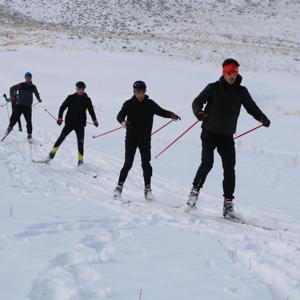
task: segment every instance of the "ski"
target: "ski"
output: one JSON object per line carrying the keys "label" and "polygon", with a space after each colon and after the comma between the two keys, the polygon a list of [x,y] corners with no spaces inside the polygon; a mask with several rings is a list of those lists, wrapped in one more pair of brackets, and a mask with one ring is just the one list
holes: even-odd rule
{"label": "ski", "polygon": [[9,132],[4,135],[1,140],[1,142],[4,141],[11,132],[10,130]]}
{"label": "ski", "polygon": [[[206,218],[211,218],[216,219],[220,221],[226,221],[243,225],[248,226],[250,226],[254,228],[262,229],[268,231],[288,231],[288,228],[277,228],[264,225],[260,225],[247,221],[242,218],[235,215],[236,216],[229,216],[225,218],[221,216],[216,216],[205,214],[205,212],[200,212],[199,217],[201,217],[201,215]],[[189,206],[184,209],[185,214],[186,213],[190,213],[197,210],[197,207],[189,207]],[[178,207],[173,207],[176,208]]]}
{"label": "ski", "polygon": [[33,163],[45,164],[49,164],[50,160],[51,159],[46,158],[48,159],[40,160],[32,160]]}

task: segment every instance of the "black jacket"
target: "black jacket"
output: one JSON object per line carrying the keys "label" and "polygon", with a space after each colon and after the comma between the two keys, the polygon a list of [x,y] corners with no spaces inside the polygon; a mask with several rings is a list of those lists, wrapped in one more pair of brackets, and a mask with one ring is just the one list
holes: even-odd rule
{"label": "black jacket", "polygon": [[65,124],[74,128],[83,127],[81,126],[86,126],[86,121],[87,117],[86,114],[86,110],[88,110],[91,117],[93,121],[97,120],[92,103],[91,99],[85,93],[81,96],[76,93],[73,94],[68,96],[61,106],[59,110],[59,113],[58,118],[63,118],[63,113],[68,107],[68,110],[65,119]]}
{"label": "black jacket", "polygon": [[[31,107],[33,102],[33,95],[34,93],[36,97],[39,101],[40,100],[40,96],[36,86],[34,84],[30,83],[23,82],[18,84],[11,87],[10,90],[10,99],[11,97],[13,103],[17,102],[17,104],[28,107]],[[16,97],[16,95],[18,91],[18,95]]]}
{"label": "black jacket", "polygon": [[203,108],[204,104],[206,104],[204,111],[207,116],[202,123],[202,128],[214,133],[228,135],[233,135],[236,131],[237,121],[240,113],[241,105],[243,105],[249,114],[259,121],[265,116],[253,100],[246,87],[241,86],[242,78],[239,74],[233,85],[228,84],[222,75],[219,81],[207,85],[206,87],[193,102],[192,107],[195,117]]}
{"label": "black jacket", "polygon": [[144,100],[140,102],[135,96],[125,102],[117,116],[117,120],[121,123],[127,117],[126,122],[127,120],[126,132],[127,136],[146,139],[151,137],[152,128],[153,124],[153,119],[154,115],[156,115],[167,118],[172,118],[173,112],[165,110],[152,100],[146,95]]}

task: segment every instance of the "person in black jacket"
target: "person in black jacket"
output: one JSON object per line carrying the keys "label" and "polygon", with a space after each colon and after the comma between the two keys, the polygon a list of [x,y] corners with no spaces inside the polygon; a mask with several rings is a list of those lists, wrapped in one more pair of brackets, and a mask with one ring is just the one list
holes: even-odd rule
{"label": "person in black jacket", "polygon": [[25,82],[20,83],[11,87],[10,90],[10,97],[12,104],[12,114],[10,119],[10,123],[6,132],[6,135],[10,133],[17,122],[19,123],[19,130],[22,131],[22,128],[20,118],[22,114],[23,114],[27,124],[27,129],[28,139],[31,140],[32,138],[32,115],[33,93],[39,102],[42,101],[36,86],[32,82],[32,74],[28,71],[25,75]]}
{"label": "person in black jacket", "polygon": [[202,131],[201,135],[202,145],[202,153],[201,164],[195,176],[187,204],[193,208],[196,204],[200,189],[202,188],[206,178],[213,166],[214,156],[214,150],[216,149],[221,157],[224,173],[223,187],[224,195],[224,206],[223,213],[224,217],[230,216],[234,216],[233,204],[235,184],[235,166],[236,160],[233,134],[236,132],[236,128],[241,106],[244,106],[247,112],[266,127],[270,127],[270,121],[263,113],[252,99],[246,87],[241,85],[242,79],[238,71],[239,63],[233,59],[226,59],[223,63],[223,76],[216,82],[208,84],[206,87],[193,102],[192,107],[194,115],[202,122]]}
{"label": "person in black jacket", "polygon": [[91,100],[85,92],[86,86],[84,82],[80,81],[75,84],[76,86],[77,92],[73,94],[68,96],[61,106],[59,110],[58,118],[57,123],[60,127],[63,121],[63,114],[66,109],[68,109],[65,120],[65,125],[59,137],[55,143],[49,155],[49,160],[53,159],[61,144],[68,135],[74,130],[76,134],[77,138],[78,150],[78,166],[83,165],[84,145],[84,140],[86,121],[87,118],[86,113],[87,109],[92,119],[95,126],[98,127],[98,123]]}
{"label": "person in black jacket", "polygon": [[146,84],[142,81],[136,81],[133,85],[134,94],[131,99],[127,100],[123,105],[117,116],[117,120],[126,129],[125,150],[125,161],[119,177],[118,184],[114,193],[114,197],[119,197],[122,191],[123,185],[132,166],[137,148],[140,150],[141,157],[145,188],[145,198],[149,200],[152,199],[151,188],[152,167],[150,163],[151,157],[151,136],[154,114],[166,118],[171,118],[175,120],[181,119],[180,117],[174,113],[163,109],[146,95]]}

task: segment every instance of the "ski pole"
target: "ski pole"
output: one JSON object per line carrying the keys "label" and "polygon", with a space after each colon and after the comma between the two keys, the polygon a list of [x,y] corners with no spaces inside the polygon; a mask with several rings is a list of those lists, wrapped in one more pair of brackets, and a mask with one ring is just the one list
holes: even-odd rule
{"label": "ski pole", "polygon": [[233,138],[236,139],[237,139],[255,130],[256,130],[261,127],[265,125],[262,124],[258,126],[243,133]]}
{"label": "ski pole", "polygon": [[189,131],[197,124],[201,121],[198,120],[192,124],[182,133],[174,140],[163,149],[159,154],[155,156],[155,159],[159,157],[161,155],[174,144],[183,136]]}
{"label": "ski pole", "polygon": [[[50,112],[46,109],[45,108],[45,112],[47,112],[53,119],[57,121],[58,119]],[[92,122],[86,122],[87,124],[94,125],[94,123]]]}
{"label": "ski pole", "polygon": [[40,103],[41,102],[37,101],[32,105],[32,108],[36,106],[36,105]]}
{"label": "ski pole", "polygon": [[152,135],[154,135],[156,133],[170,124],[175,120],[173,119],[172,119],[165,124],[153,132],[152,131]]}
{"label": "ski pole", "polygon": [[9,113],[8,105],[7,105],[10,100],[8,99],[5,93],[3,95],[4,99],[5,97],[6,103],[2,105],[1,106],[1,107],[6,106],[7,113],[8,117],[8,120],[10,120]]}
{"label": "ski pole", "polygon": [[7,106],[8,102],[10,101],[7,97],[5,93],[3,95],[4,99],[5,97],[6,103],[0,105],[1,108],[5,106]]}
{"label": "ski pole", "polygon": [[116,128],[100,134],[92,136],[94,137],[92,138],[97,138],[111,133],[123,128],[122,126],[117,128]]}

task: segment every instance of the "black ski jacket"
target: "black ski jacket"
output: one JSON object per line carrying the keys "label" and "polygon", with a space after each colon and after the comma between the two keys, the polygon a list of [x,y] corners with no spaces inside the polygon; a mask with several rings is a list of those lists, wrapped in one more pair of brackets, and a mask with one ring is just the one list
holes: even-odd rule
{"label": "black ski jacket", "polygon": [[[33,93],[40,102],[40,96],[36,86],[34,84],[30,83],[22,82],[11,87],[10,90],[10,98],[12,99],[12,103],[18,102],[16,103],[19,105],[25,106],[27,107],[31,107],[33,102]],[[18,95],[15,94],[19,93],[18,94]]]}
{"label": "black ski jacket", "polygon": [[85,93],[81,96],[76,93],[73,94],[68,96],[61,106],[59,110],[58,118],[63,118],[63,114],[66,109],[68,109],[66,115],[65,120],[65,124],[74,128],[82,127],[86,126],[86,122],[87,118],[86,114],[86,110],[88,110],[91,117],[93,121],[97,120],[92,103],[91,99],[88,97],[86,93]]}
{"label": "black ski jacket", "polygon": [[222,75],[219,81],[208,84],[206,88],[195,98],[192,104],[193,113],[197,117],[198,112],[203,111],[204,104],[206,104],[204,110],[205,114],[207,115],[202,124],[202,128],[217,134],[232,135],[236,132],[237,121],[240,113],[241,105],[243,105],[248,113],[254,117],[255,119],[259,121],[266,117],[253,100],[246,87],[241,86],[242,78],[239,74],[233,85],[228,84]]}
{"label": "black ski jacket", "polygon": [[125,102],[117,116],[117,119],[120,123],[126,119],[127,123],[126,130],[126,136],[131,137],[143,139],[147,139],[151,138],[151,135],[153,123],[154,114],[166,118],[172,118],[173,112],[165,110],[152,100],[146,95],[144,100],[140,102],[135,96]]}

